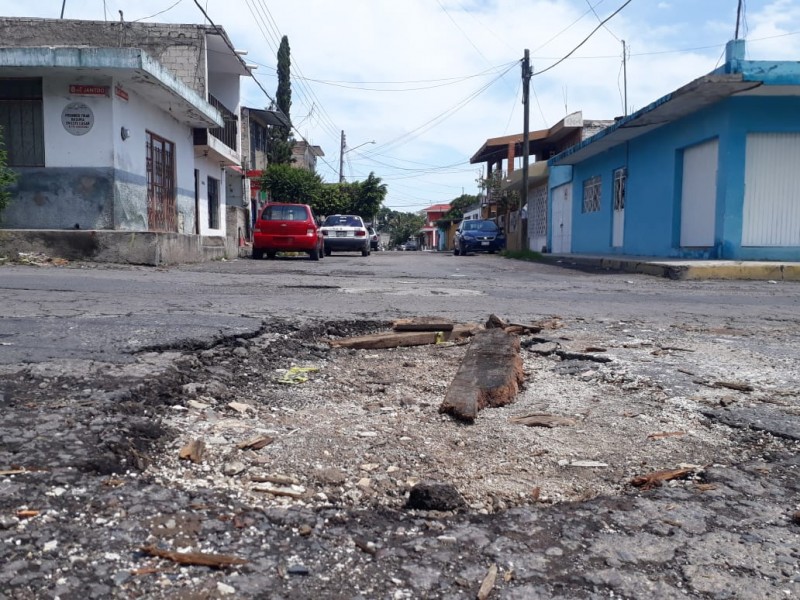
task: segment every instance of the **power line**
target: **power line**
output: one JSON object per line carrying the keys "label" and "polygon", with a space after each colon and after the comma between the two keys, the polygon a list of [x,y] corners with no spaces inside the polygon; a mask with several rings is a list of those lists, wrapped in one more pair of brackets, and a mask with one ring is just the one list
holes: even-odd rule
{"label": "power line", "polygon": [[[131,22],[137,22],[156,17],[169,11],[174,8],[184,0],[178,0],[167,8],[149,16],[136,19]],[[104,11],[105,9],[105,1],[104,3]]]}
{"label": "power line", "polygon": [[[590,9],[593,14],[594,14],[598,21],[602,21],[595,8],[596,7],[592,5],[590,0],[585,0]],[[618,42],[622,42],[608,27],[604,25],[604,27]]]}
{"label": "power line", "polygon": [[626,0],[623,4],[604,20],[600,22],[598,26],[594,28],[591,33],[582,40],[582,41],[563,57],[551,65],[544,69],[535,73],[534,76],[540,75],[554,68],[567,59],[592,37],[596,32],[628,5],[633,1],[631,0]]}

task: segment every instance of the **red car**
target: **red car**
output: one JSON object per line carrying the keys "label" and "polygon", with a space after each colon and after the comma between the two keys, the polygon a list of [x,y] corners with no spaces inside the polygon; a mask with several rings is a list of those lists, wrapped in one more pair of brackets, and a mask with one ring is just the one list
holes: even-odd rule
{"label": "red car", "polygon": [[255,223],[252,255],[253,259],[262,259],[266,253],[267,258],[274,258],[278,252],[304,252],[309,254],[311,260],[317,261],[324,256],[324,241],[310,206],[303,204],[277,203],[270,203],[264,206]]}

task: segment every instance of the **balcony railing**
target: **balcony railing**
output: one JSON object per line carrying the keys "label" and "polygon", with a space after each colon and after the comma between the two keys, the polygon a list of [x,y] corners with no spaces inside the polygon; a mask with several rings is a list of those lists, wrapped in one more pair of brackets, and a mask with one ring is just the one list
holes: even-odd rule
{"label": "balcony railing", "polygon": [[229,110],[218,100],[213,96],[209,94],[209,103],[217,109],[223,117],[224,127],[205,129],[194,129],[194,145],[207,145],[207,134],[211,135],[236,152],[238,150],[237,141],[237,134],[239,125],[237,116]]}

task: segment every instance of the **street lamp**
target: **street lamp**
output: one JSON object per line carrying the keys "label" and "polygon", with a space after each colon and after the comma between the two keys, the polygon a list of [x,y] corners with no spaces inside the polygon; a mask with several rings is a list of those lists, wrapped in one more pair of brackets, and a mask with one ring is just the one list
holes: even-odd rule
{"label": "street lamp", "polygon": [[339,167],[339,181],[340,183],[344,182],[343,167],[344,155],[349,152],[368,144],[373,144],[377,143],[374,140],[362,143],[357,146],[352,148],[346,149],[345,136],[344,131],[342,131],[341,134],[340,160]]}

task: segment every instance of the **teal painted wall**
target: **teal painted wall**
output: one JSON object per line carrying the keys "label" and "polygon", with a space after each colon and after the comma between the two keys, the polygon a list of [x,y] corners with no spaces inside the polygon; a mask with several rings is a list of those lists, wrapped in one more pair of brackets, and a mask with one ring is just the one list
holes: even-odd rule
{"label": "teal painted wall", "polygon": [[[747,96],[731,98],[577,164],[572,169],[572,252],[577,254],[628,255],[693,258],[757,260],[799,259],[798,248],[741,248],[746,138],[748,133],[765,132],[800,132],[800,97],[769,97]],[[715,138],[719,140],[719,158],[717,182],[715,245],[706,249],[680,247],[680,213],[683,152],[686,148]],[[621,167],[628,167],[627,194],[625,214],[624,245],[620,248],[612,248],[613,171]],[[582,213],[584,180],[595,175],[602,177],[601,210],[593,213]],[[568,180],[568,171],[560,167],[551,167],[550,189]],[[562,176],[556,181],[551,174],[555,172]]]}

